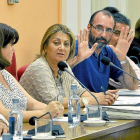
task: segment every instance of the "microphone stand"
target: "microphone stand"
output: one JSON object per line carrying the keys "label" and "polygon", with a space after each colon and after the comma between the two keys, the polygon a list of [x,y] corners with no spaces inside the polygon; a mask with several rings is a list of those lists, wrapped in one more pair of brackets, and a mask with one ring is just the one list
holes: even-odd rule
{"label": "microphone stand", "polygon": [[[75,77],[66,69],[68,68],[64,68],[65,71],[67,72],[75,79],[88,91],[95,99],[98,105],[98,109],[100,113],[100,105],[100,104],[98,100],[95,95],[91,93],[91,90],[90,92],[88,88],[87,88]],[[100,114],[100,115],[101,115],[102,114]]]}
{"label": "microphone stand", "polygon": [[29,124],[31,125],[35,125],[35,120],[38,119],[39,119],[47,114],[51,115],[50,116],[51,122],[52,120],[52,126],[53,124],[52,116],[50,112],[48,112],[39,117],[38,118],[34,116],[29,119]]}
{"label": "microphone stand", "polygon": [[110,65],[122,71],[135,79],[138,79],[136,80],[140,81],[140,79],[137,78],[127,72],[113,64],[111,61],[109,64]]}

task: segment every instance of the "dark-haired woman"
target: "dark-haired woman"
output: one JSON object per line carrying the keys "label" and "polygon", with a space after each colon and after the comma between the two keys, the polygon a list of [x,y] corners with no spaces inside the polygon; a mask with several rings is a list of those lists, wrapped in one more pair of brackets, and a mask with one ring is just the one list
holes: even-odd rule
{"label": "dark-haired woman", "polygon": [[[57,101],[51,102],[47,105],[38,101],[33,98],[24,90],[13,76],[4,69],[4,68],[8,67],[11,63],[13,54],[15,52],[14,45],[15,44],[18,42],[19,36],[17,31],[11,27],[5,24],[1,23],[0,24],[0,31],[1,29],[0,36],[0,108],[1,106],[0,112],[8,121],[9,117],[9,112],[12,108],[12,99],[15,98],[19,98],[20,102],[20,109],[22,110],[23,114],[23,122],[28,122],[30,118],[30,117],[34,116],[38,117],[45,113],[49,111],[52,115],[52,117],[57,116],[63,112],[63,106],[58,102]],[[47,115],[43,117],[46,118],[50,117]]]}

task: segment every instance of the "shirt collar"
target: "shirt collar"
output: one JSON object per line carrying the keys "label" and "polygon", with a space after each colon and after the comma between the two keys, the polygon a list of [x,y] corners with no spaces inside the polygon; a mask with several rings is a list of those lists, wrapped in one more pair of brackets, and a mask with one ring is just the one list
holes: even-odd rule
{"label": "shirt collar", "polygon": [[[100,53],[104,56],[105,55],[106,57],[107,53],[106,48],[107,47],[109,46],[105,46],[101,51]],[[96,53],[94,51],[93,55],[96,57],[98,57]],[[91,48],[90,42],[89,44],[89,48]]]}

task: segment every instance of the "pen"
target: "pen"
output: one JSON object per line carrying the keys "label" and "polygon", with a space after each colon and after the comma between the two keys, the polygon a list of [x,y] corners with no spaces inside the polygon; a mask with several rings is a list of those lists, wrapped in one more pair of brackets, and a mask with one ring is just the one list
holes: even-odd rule
{"label": "pen", "polygon": [[103,86],[101,86],[101,91],[104,92],[105,95],[107,95],[107,92],[106,94],[105,90]]}

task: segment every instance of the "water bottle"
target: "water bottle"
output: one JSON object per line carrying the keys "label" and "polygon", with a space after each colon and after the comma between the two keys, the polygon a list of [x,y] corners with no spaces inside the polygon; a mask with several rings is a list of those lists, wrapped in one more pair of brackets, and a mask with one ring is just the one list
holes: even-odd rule
{"label": "water bottle", "polygon": [[74,127],[80,125],[80,113],[81,115],[80,110],[81,110],[80,103],[80,98],[77,94],[77,86],[76,84],[72,84],[71,87],[71,94],[69,98],[68,99],[68,119],[69,127]]}
{"label": "water bottle", "polygon": [[64,91],[62,87],[63,86],[59,86],[58,88],[57,101],[59,101],[62,105],[63,103]]}
{"label": "water bottle", "polygon": [[20,99],[12,99],[13,104],[13,108],[12,109],[9,113],[9,131],[12,135],[13,136],[13,140],[23,140],[23,133],[22,135],[23,127],[23,118],[22,111],[18,108],[20,107],[19,100]]}

